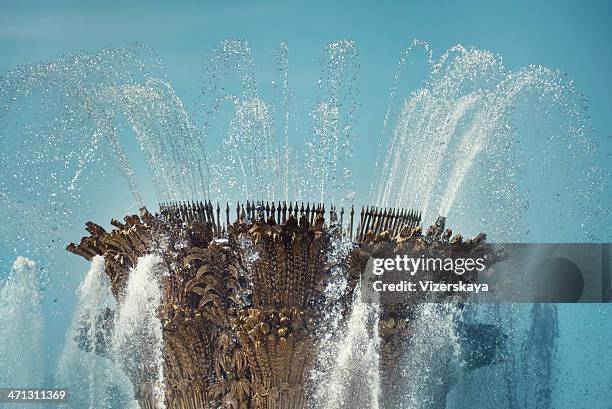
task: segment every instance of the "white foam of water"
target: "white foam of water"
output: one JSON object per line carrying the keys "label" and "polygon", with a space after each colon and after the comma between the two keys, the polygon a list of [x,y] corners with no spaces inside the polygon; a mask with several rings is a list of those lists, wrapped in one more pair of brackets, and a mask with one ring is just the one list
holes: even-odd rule
{"label": "white foam of water", "polygon": [[388,397],[394,408],[401,409],[431,409],[445,407],[446,398],[460,367],[461,351],[456,329],[458,311],[455,306],[442,304],[431,304],[427,303],[419,306],[414,320],[411,324],[410,340],[404,347],[404,351],[399,366],[401,370],[393,396]]}
{"label": "white foam of water", "polygon": [[375,304],[364,303],[361,299],[361,292],[357,288],[349,319],[342,337],[326,344],[332,348],[331,353],[325,355],[325,351],[320,352],[330,360],[326,362],[320,362],[319,373],[313,398],[314,407],[325,409],[357,408],[370,409],[378,409],[380,396],[379,349],[380,344],[378,331],[379,313],[379,307]]}
{"label": "white foam of water", "polygon": [[[108,407],[119,402],[124,406],[134,404],[133,391],[130,381],[112,359],[112,351],[106,350],[107,355],[103,356],[95,352],[100,329],[98,323],[98,317],[106,312],[106,308],[116,310],[116,303],[110,291],[110,281],[104,272],[104,257],[97,256],[92,259],[91,266],[77,292],[77,306],[69,329],[67,334],[64,348],[60,358],[57,373],[57,384],[70,389],[70,397],[66,407],[77,409]],[[75,338],[80,337],[80,342],[89,345],[89,351],[80,349]]]}
{"label": "white foam of water", "polygon": [[125,294],[120,305],[117,319],[115,323],[114,340],[113,340],[116,358],[126,372],[149,385],[158,409],[165,409],[165,388],[163,368],[163,343],[162,326],[157,314],[157,310],[160,304],[162,295],[159,280],[160,276],[163,272],[161,258],[156,255],[147,255],[139,258],[137,265],[130,273],[126,287]]}
{"label": "white foam of water", "polygon": [[6,282],[0,290],[0,317],[2,317],[2,325],[0,329],[0,384],[4,387],[42,387],[44,373],[43,372],[41,342],[43,323],[41,312],[41,299],[36,264],[27,258],[20,256],[16,258]]}

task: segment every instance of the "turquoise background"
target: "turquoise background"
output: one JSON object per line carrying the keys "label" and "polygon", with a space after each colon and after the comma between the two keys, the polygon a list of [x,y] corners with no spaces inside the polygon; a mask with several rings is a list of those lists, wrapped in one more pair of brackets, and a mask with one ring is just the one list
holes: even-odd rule
{"label": "turquoise background", "polygon": [[[594,131],[601,148],[599,163],[610,171],[612,143],[612,40],[612,1],[440,1],[436,2],[362,1],[280,1],[185,2],[154,1],[140,2],[4,1],[0,3],[0,75],[20,64],[50,60],[66,52],[81,50],[92,52],[104,47],[122,47],[138,41],[154,49],[167,69],[168,77],[178,94],[189,107],[200,94],[201,74],[205,55],[221,40],[232,36],[248,40],[254,54],[259,82],[270,80],[269,63],[280,41],[288,41],[290,84],[294,92],[298,110],[305,113],[312,107],[313,93],[320,72],[319,57],[325,43],[344,38],[354,39],[360,54],[360,108],[355,153],[356,203],[366,202],[372,170],[372,151],[376,148],[386,108],[388,93],[400,53],[416,39],[428,41],[436,57],[455,44],[469,45],[499,53],[510,70],[533,64],[539,64],[561,70],[570,77],[588,100]],[[609,409],[612,400],[605,379],[610,377],[612,327],[608,305],[593,306],[564,306],[560,310],[561,337],[559,343],[560,373],[568,378],[565,389],[555,390],[557,402],[567,401],[567,408],[585,407]],[[51,280],[58,282],[45,290],[43,308],[49,325],[46,331],[46,366],[50,378],[74,307],[74,292],[88,266],[81,258],[66,254],[59,266],[65,276],[53,270]],[[99,196],[88,219],[105,223],[135,207],[126,190],[111,201]],[[155,208],[155,198],[143,164],[135,165],[146,203]],[[0,278],[6,278],[8,262],[13,260],[12,249],[0,249],[1,262]],[[82,219],[70,233],[71,240],[76,241],[86,232],[80,227]],[[600,222],[609,226],[612,219],[610,211]],[[583,393],[593,399],[587,403],[576,398]],[[135,153],[138,148],[132,143],[128,150]]]}

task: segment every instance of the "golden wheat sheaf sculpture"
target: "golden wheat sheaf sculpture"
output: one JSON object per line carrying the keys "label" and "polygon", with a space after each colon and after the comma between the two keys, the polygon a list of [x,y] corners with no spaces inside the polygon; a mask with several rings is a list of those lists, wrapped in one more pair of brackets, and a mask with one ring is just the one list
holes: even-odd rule
{"label": "golden wheat sheaf sculpture", "polygon": [[[353,235],[353,210],[344,230],[342,220],[344,212],[331,208],[327,222],[323,205],[250,205],[237,207],[235,221],[231,223],[227,206],[226,221],[222,224],[220,208],[208,203],[162,206],[161,213],[153,215],[143,208],[140,215],[125,216],[123,223],[113,219],[111,233],[91,222],[87,223],[88,237],[84,237],[78,245],[70,244],[68,250],[89,260],[96,255],[104,256],[106,273],[111,279],[113,294],[120,303],[130,272],[145,254],[159,254],[169,273],[160,277],[163,297],[157,313],[162,323],[164,346],[163,354],[166,406],[171,409],[231,408],[236,409],[302,409],[308,406],[309,377],[316,360],[317,331],[322,327],[325,313],[319,305],[332,269],[341,266],[347,275],[347,289],[333,301],[348,315],[353,292],[368,258],[390,243],[400,252],[434,246],[449,252],[488,252],[483,237],[463,243],[459,235],[452,239],[449,231],[430,230],[424,238],[419,227],[420,216],[415,212],[374,209],[362,210],[357,228]],[[410,306],[383,308],[381,323],[383,379],[391,379],[399,345],[409,334]],[[156,408],[150,382],[138,374],[147,372],[145,367],[139,373],[129,373],[141,408]],[[351,242],[348,254],[329,262],[330,246],[339,240]]]}

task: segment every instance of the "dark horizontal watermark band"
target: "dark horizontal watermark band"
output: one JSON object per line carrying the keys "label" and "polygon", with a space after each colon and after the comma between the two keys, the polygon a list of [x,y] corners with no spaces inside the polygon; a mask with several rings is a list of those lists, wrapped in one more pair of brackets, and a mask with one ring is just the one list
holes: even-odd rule
{"label": "dark horizontal watermark band", "polygon": [[389,243],[377,246],[369,256],[361,275],[362,300],[366,302],[412,304],[426,302],[438,302],[457,301],[480,303],[592,303],[610,302],[612,298],[612,243],[493,243],[474,247],[446,245],[436,246],[400,245]]}
{"label": "dark horizontal watermark band", "polygon": [[68,390],[65,388],[0,388],[0,403],[33,403],[66,402],[68,399]]}

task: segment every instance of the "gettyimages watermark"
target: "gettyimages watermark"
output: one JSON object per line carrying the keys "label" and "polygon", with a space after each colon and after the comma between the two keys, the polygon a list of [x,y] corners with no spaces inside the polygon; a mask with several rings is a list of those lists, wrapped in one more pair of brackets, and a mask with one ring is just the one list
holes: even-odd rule
{"label": "gettyimages watermark", "polygon": [[451,251],[446,247],[434,251],[420,252],[413,249],[404,253],[393,244],[379,246],[368,259],[361,277],[362,299],[367,302],[382,303],[409,303],[457,301],[491,303],[497,302],[506,303],[591,303],[610,302],[612,298],[612,245],[608,243],[577,243],[555,244],[498,243],[487,245],[487,250],[468,255],[461,251]]}

